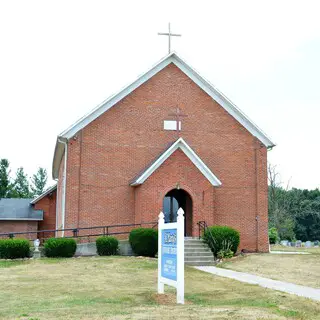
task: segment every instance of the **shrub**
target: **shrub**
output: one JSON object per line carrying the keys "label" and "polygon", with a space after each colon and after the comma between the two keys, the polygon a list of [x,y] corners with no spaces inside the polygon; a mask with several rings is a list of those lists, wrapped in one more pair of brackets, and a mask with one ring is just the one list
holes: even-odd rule
{"label": "shrub", "polygon": [[133,251],[138,255],[145,256],[154,257],[158,251],[158,231],[151,228],[138,228],[131,231],[129,237],[129,241],[131,245]]}
{"label": "shrub", "polygon": [[45,254],[48,257],[71,257],[75,254],[77,245],[76,246],[76,242],[74,239],[64,238],[51,238],[47,240],[44,242]]}
{"label": "shrub", "polygon": [[205,231],[203,237],[204,241],[208,244],[215,257],[217,257],[220,250],[225,251],[227,256],[230,249],[234,255],[236,253],[240,242],[240,235],[238,231],[230,227],[226,226],[209,226]]}
{"label": "shrub", "polygon": [[274,227],[272,228],[270,228],[269,231],[269,240],[270,244],[274,244],[278,242],[279,240],[278,232],[276,228]]}
{"label": "shrub", "polygon": [[97,252],[100,256],[104,256],[113,255],[117,254],[119,243],[119,242],[115,237],[107,236],[104,236],[97,238],[96,242]]}
{"label": "shrub", "polygon": [[30,244],[28,240],[26,239],[15,239],[11,238],[13,239],[6,239],[0,240],[0,258],[4,259],[8,259],[25,258],[30,256]]}
{"label": "shrub", "polygon": [[224,249],[220,250],[217,254],[217,256],[219,259],[228,258],[232,258],[234,254],[232,250],[230,249]]}

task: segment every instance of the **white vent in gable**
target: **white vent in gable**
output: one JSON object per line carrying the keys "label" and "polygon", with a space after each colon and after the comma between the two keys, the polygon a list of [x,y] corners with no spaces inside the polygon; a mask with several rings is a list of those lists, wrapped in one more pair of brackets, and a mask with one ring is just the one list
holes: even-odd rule
{"label": "white vent in gable", "polygon": [[[177,130],[177,121],[175,120],[164,120],[164,130]],[[181,130],[181,121],[179,121],[179,130]]]}

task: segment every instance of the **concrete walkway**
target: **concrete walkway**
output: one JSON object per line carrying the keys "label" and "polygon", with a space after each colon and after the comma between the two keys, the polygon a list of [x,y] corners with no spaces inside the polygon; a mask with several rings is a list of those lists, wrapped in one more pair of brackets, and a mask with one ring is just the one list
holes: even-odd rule
{"label": "concrete walkway", "polygon": [[210,266],[202,266],[198,267],[195,267],[196,269],[216,275],[233,279],[243,282],[252,284],[256,284],[263,287],[272,289],[304,297],[319,301],[320,301],[320,289],[317,289],[305,286],[298,285],[286,282],[279,281],[266,278],[246,273],[234,271],[216,267]]}

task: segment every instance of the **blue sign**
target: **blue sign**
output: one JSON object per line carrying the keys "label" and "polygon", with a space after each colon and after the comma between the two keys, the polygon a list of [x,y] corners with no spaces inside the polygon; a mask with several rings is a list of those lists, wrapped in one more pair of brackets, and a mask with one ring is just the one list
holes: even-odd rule
{"label": "blue sign", "polygon": [[162,241],[161,264],[161,276],[168,279],[176,281],[177,279],[177,229],[162,229],[162,237],[161,241]]}

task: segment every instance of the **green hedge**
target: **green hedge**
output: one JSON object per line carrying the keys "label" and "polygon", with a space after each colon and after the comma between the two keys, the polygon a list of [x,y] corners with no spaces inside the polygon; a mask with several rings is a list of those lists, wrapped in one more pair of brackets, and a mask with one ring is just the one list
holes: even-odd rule
{"label": "green hedge", "polygon": [[150,228],[138,228],[131,231],[129,237],[129,241],[132,248],[133,252],[137,254],[137,255],[144,256],[154,257],[158,251],[158,231],[154,229]]}
{"label": "green hedge", "polygon": [[1,239],[0,242],[0,258],[3,259],[8,259],[25,258],[30,256],[30,244],[28,240],[26,239]]}
{"label": "green hedge", "polygon": [[119,242],[115,237],[109,236],[104,236],[97,238],[96,242],[97,252],[100,256],[116,255],[118,251]]}
{"label": "green hedge", "polygon": [[220,252],[226,252],[230,249],[234,255],[237,251],[240,241],[240,235],[238,231],[230,227],[226,226],[210,226],[205,230],[203,237],[204,241],[208,244],[215,257],[222,254]]}
{"label": "green hedge", "polygon": [[75,254],[77,245],[75,240],[74,239],[64,238],[51,238],[47,240],[46,240],[44,244],[45,251],[44,251],[46,256],[49,257],[71,257]]}

